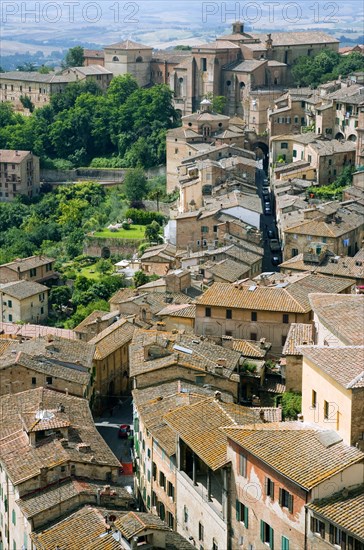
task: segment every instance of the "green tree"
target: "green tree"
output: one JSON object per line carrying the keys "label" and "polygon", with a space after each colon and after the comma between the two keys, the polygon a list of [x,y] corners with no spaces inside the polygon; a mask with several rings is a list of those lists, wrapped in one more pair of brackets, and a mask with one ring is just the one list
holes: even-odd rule
{"label": "green tree", "polygon": [[74,67],[79,67],[83,66],[84,60],[84,51],[83,47],[79,46],[75,46],[75,47],[69,49],[62,64],[63,68]]}
{"label": "green tree", "polygon": [[227,102],[227,98],[224,96],[214,96],[212,92],[210,92],[205,95],[205,98],[212,102],[212,110],[217,113],[223,113]]}
{"label": "green tree", "polygon": [[63,306],[67,306],[71,298],[72,294],[70,287],[66,286],[57,286],[51,289],[49,298],[52,306],[55,309],[61,311]]}
{"label": "green tree", "polygon": [[150,224],[146,226],[145,231],[145,237],[150,243],[154,242],[156,243],[160,243],[164,241],[160,235],[160,231],[161,229],[159,224],[154,220]]}
{"label": "green tree", "polygon": [[297,392],[285,392],[282,397],[282,414],[283,420],[290,419],[297,420],[297,415],[301,413],[302,407],[302,395]]}
{"label": "green tree", "polygon": [[138,85],[136,80],[130,73],[125,75],[117,76],[113,78],[107,91],[107,98],[111,106],[117,108],[124,103],[130,95],[138,89]]}
{"label": "green tree", "polygon": [[32,113],[34,110],[34,105],[29,97],[30,96],[23,96],[21,95],[19,99],[23,106],[25,108],[30,109],[28,110]]}
{"label": "green tree", "polygon": [[130,203],[138,201],[142,201],[145,196],[147,192],[147,179],[144,173],[144,170],[140,167],[128,169],[123,184],[123,190],[126,196]]}
{"label": "green tree", "polygon": [[136,288],[145,284],[148,282],[149,282],[149,278],[144,272],[139,270],[140,271],[135,272],[134,277],[134,284]]}
{"label": "green tree", "polygon": [[113,265],[111,261],[112,260],[102,258],[96,263],[95,268],[95,269],[101,276],[104,275],[109,274],[113,269]]}

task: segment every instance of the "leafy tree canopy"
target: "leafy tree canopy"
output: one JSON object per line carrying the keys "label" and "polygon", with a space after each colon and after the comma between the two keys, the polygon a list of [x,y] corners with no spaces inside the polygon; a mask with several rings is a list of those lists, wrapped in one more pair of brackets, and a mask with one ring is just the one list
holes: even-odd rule
{"label": "leafy tree canopy", "polygon": [[80,46],[76,46],[74,47],[69,49],[62,64],[64,68],[73,67],[79,67],[83,66],[84,60],[84,49]]}
{"label": "leafy tree canopy", "polygon": [[299,86],[311,86],[316,87],[320,84],[327,82],[333,79],[337,79],[340,75],[344,77],[348,76],[352,72],[364,69],[364,57],[358,52],[353,52],[346,56],[342,56],[335,52],[331,51],[321,51],[314,57],[301,57],[297,59],[292,68],[292,74],[295,84]]}

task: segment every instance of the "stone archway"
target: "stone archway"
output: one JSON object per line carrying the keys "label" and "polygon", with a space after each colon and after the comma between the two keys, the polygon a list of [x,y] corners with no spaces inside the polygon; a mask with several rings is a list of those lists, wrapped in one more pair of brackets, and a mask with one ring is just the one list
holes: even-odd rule
{"label": "stone archway", "polygon": [[262,159],[263,161],[263,168],[266,172],[268,170],[269,160],[269,148],[267,144],[261,141],[252,144],[252,149],[255,153],[256,155],[256,159],[258,160]]}
{"label": "stone archway", "polygon": [[335,135],[335,139],[337,140],[341,140],[345,139],[344,135],[340,132],[339,132]]}
{"label": "stone archway", "polygon": [[105,246],[105,247],[102,248],[101,253],[101,257],[105,259],[111,258],[110,257],[111,253],[109,248]]}
{"label": "stone archway", "polygon": [[348,138],[348,141],[355,142],[357,141],[357,136],[355,134],[351,134]]}

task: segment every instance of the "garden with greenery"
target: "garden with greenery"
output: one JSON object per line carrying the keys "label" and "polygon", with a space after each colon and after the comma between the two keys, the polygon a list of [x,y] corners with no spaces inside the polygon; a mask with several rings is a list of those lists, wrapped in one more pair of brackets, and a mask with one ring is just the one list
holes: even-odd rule
{"label": "garden with greenery", "polygon": [[310,86],[315,88],[320,84],[336,79],[340,76],[344,78],[348,76],[352,72],[364,70],[364,56],[358,52],[353,52],[346,56],[343,56],[338,53],[331,51],[322,51],[313,57],[304,56],[297,59],[292,68],[292,75],[296,86]]}
{"label": "garden with greenery", "polygon": [[29,117],[14,112],[10,103],[0,103],[0,149],[30,150],[41,159],[41,166],[48,168],[69,169],[74,167],[89,166],[100,168],[142,167],[147,168],[165,163],[166,135],[167,130],[179,125],[179,118],[172,104],[172,92],[167,85],[158,85],[148,88],[139,88],[135,79],[129,74],[113,78],[107,91],[103,92],[94,82],[71,82],[62,93],[51,96],[50,104],[34,110]]}

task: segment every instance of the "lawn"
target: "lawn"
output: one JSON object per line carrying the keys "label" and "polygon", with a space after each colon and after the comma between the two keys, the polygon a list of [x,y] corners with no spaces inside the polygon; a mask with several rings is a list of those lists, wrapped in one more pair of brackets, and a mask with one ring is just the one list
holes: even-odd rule
{"label": "lawn", "polygon": [[100,280],[100,275],[95,269],[95,264],[91,264],[93,265],[87,266],[82,268],[80,272],[76,271],[77,275],[86,277],[93,280]]}
{"label": "lawn", "polygon": [[110,238],[127,239],[131,239],[140,240],[144,239],[145,226],[139,225],[132,225],[130,229],[126,230],[124,229],[120,229],[117,231],[112,231],[105,229],[101,231],[97,231],[92,234],[92,236],[102,238]]}

